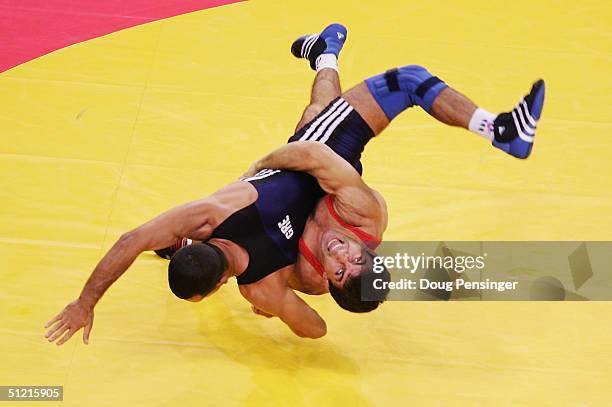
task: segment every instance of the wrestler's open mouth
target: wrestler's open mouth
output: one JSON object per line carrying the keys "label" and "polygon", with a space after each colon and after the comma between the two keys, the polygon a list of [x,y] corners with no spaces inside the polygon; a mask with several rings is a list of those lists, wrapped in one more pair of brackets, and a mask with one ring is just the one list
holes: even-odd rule
{"label": "wrestler's open mouth", "polygon": [[344,243],[343,241],[337,238],[335,238],[330,240],[330,241],[327,245],[327,249],[330,254],[333,254],[341,248],[343,247]]}

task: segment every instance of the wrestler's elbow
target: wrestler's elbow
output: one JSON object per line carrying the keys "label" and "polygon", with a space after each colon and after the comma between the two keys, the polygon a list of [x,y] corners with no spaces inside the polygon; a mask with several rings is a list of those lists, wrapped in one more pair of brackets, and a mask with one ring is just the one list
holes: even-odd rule
{"label": "wrestler's elbow", "polygon": [[133,231],[126,232],[122,234],[118,240],[117,239],[116,245],[125,249],[126,248],[130,248],[134,246],[137,242],[139,237],[138,235],[138,231],[137,230],[133,230]]}
{"label": "wrestler's elbow", "polygon": [[322,337],[326,335],[327,331],[326,323],[321,319],[320,323],[314,324],[310,326],[299,329],[293,329],[293,332],[297,335],[303,338],[317,339]]}
{"label": "wrestler's elbow", "polygon": [[317,339],[322,337],[326,335],[327,331],[327,328],[325,323],[323,322],[322,326],[317,329],[314,333],[314,334],[309,337],[309,338],[313,339]]}
{"label": "wrestler's elbow", "polygon": [[152,245],[153,243],[151,234],[141,226],[135,229],[125,233],[120,236],[115,245],[119,248],[124,251],[134,252],[139,253],[144,251],[153,249]]}

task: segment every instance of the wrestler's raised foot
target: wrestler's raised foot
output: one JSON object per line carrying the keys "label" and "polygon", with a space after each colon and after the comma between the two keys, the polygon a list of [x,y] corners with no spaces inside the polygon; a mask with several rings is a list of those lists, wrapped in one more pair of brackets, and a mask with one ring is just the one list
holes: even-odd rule
{"label": "wrestler's raised foot", "polygon": [[335,23],[328,26],[319,34],[303,35],[293,42],[291,49],[292,54],[297,58],[304,58],[309,60],[312,69],[316,71],[316,61],[322,54],[334,54],[337,59],[347,37],[347,28],[340,24]]}
{"label": "wrestler's raised foot", "polygon": [[545,81],[541,79],[534,83],[529,94],[522,99],[511,112],[501,113],[494,121],[493,125],[494,139],[492,145],[515,157],[523,159],[527,158],[530,154],[533,146],[536,127],[541,115],[543,107],[545,92]]}

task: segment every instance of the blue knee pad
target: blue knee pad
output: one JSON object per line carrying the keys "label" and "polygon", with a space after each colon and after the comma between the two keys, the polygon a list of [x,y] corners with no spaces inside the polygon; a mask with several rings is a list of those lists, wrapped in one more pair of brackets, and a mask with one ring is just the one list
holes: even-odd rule
{"label": "blue knee pad", "polygon": [[386,115],[389,120],[391,120],[404,110],[417,104],[429,113],[431,109],[433,102],[440,92],[448,86],[438,78],[434,76],[421,66],[415,65],[410,65],[390,70],[385,73],[370,78],[365,81],[370,91]]}

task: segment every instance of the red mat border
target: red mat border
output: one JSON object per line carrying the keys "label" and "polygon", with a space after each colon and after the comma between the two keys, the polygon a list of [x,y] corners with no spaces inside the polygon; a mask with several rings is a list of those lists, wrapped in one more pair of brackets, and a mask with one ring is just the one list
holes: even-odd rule
{"label": "red mat border", "polygon": [[178,15],[239,2],[245,0],[172,0],[162,1],[140,0],[78,0],[0,0],[0,73],[31,60],[68,46],[124,29]]}

